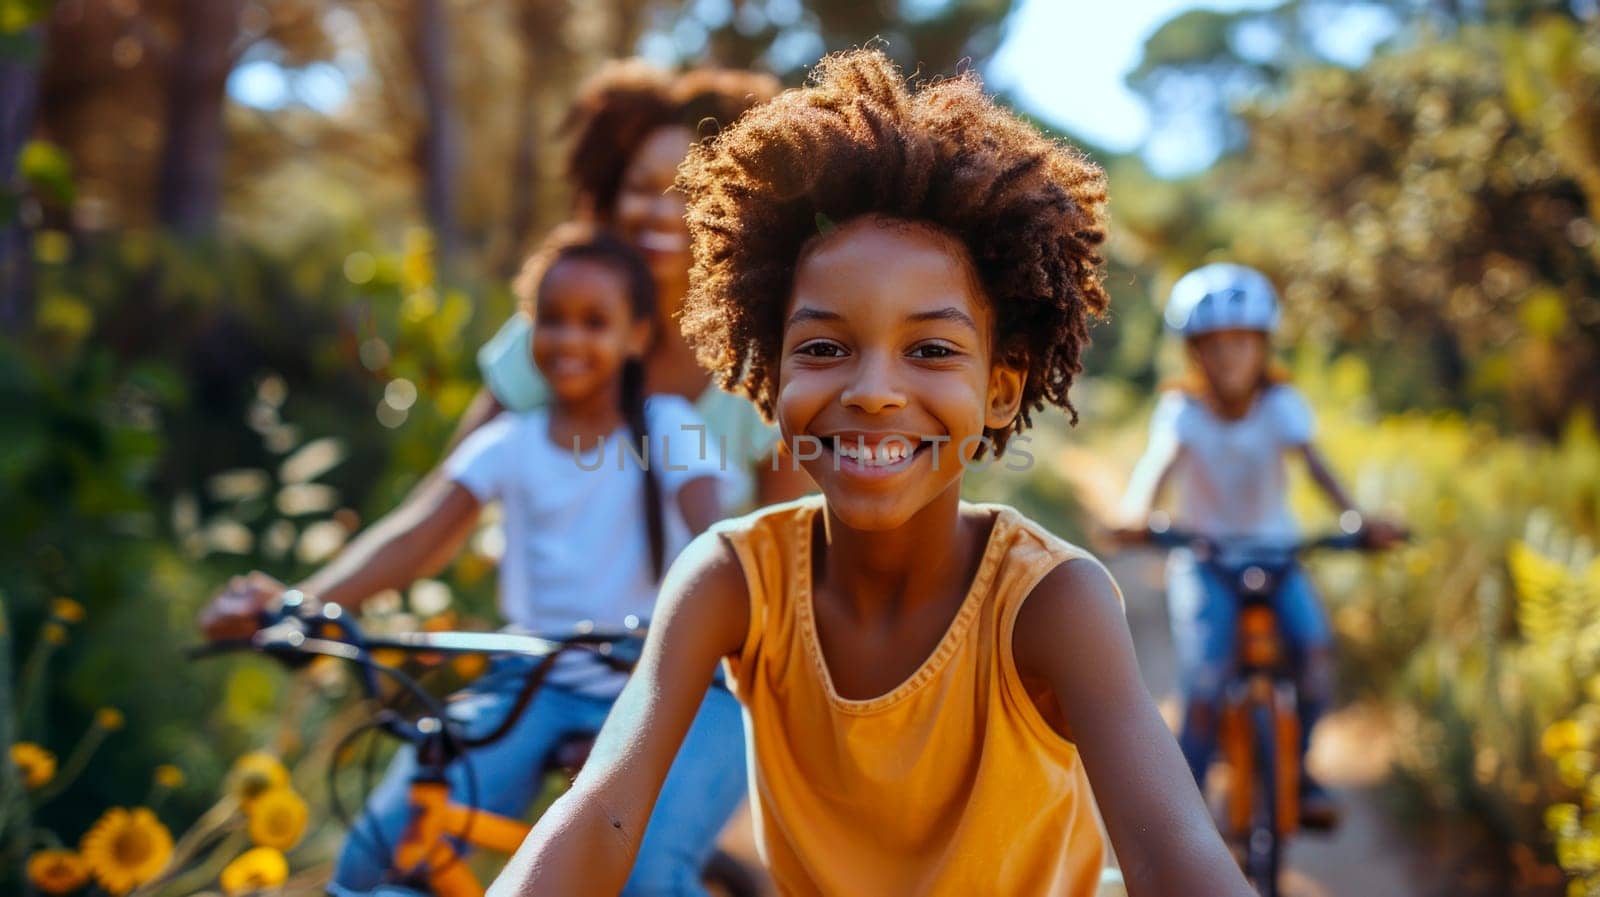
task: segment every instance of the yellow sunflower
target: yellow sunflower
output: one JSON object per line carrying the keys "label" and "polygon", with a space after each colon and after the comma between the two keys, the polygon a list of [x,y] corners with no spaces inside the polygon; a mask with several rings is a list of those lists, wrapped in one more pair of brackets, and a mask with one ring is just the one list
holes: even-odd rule
{"label": "yellow sunflower", "polygon": [[159,875],[172,857],[173,841],[170,833],[148,808],[114,808],[107,810],[83,838],[80,847],[81,854],[102,888],[114,895],[122,895]]}
{"label": "yellow sunflower", "polygon": [[252,892],[278,887],[287,879],[288,865],[284,856],[279,850],[268,847],[257,847],[246,852],[228,864],[220,874],[220,883],[224,892],[231,897]]}
{"label": "yellow sunflower", "polygon": [[11,760],[21,773],[25,787],[29,789],[37,789],[49,783],[54,777],[57,765],[56,757],[48,750],[39,745],[29,742],[19,742],[12,745],[10,750]]}
{"label": "yellow sunflower", "polygon": [[236,760],[228,776],[228,786],[230,791],[239,797],[246,809],[256,797],[269,790],[287,786],[289,782],[289,772],[277,757],[264,751],[255,751],[243,755]]}
{"label": "yellow sunflower", "polygon": [[88,882],[89,870],[83,859],[74,851],[61,849],[50,849],[35,852],[28,860],[26,870],[28,878],[37,889],[45,894],[56,895],[67,894],[80,888]]}
{"label": "yellow sunflower", "polygon": [[82,605],[78,602],[72,599],[64,597],[59,597],[51,601],[51,613],[56,619],[69,623],[78,623],[85,619],[86,613]]}
{"label": "yellow sunflower", "polygon": [[248,808],[248,832],[252,842],[260,846],[286,851],[298,844],[304,834],[310,811],[305,801],[289,787],[278,787],[264,791],[253,800]]}
{"label": "yellow sunflower", "polygon": [[172,790],[182,787],[185,781],[185,775],[179,767],[171,764],[164,764],[155,768],[153,776],[155,782],[162,787]]}

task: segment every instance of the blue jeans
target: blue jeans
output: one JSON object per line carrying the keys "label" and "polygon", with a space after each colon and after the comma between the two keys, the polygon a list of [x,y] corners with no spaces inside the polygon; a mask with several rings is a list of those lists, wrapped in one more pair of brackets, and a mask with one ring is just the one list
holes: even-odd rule
{"label": "blue jeans", "polygon": [[[701,870],[714,849],[716,838],[744,795],[746,787],[742,720],[737,700],[724,688],[711,688],[669,772],[647,828],[624,897],[698,897],[709,894],[700,882]],[[500,741],[474,750],[447,770],[453,799],[505,816],[521,817],[542,786],[544,759],[565,735],[597,732],[614,702],[547,685],[539,690],[512,729]],[[345,842],[328,891],[338,897],[370,894],[381,885],[389,864],[385,849],[392,852],[408,818],[408,790],[417,765],[414,749],[406,744],[396,754]],[[487,734],[504,719],[534,661],[526,658],[497,658],[488,673],[450,705],[452,716],[463,721],[469,738]],[[472,764],[472,794],[462,762]]]}
{"label": "blue jeans", "polygon": [[[1167,573],[1168,604],[1185,713],[1180,727],[1179,744],[1198,782],[1202,783],[1216,747],[1218,708],[1234,668],[1239,605],[1233,590],[1186,549],[1171,553]],[[1307,575],[1296,564],[1282,581],[1272,600],[1296,673],[1299,697],[1302,767],[1312,728],[1333,695],[1328,657],[1333,642],[1330,626]]]}

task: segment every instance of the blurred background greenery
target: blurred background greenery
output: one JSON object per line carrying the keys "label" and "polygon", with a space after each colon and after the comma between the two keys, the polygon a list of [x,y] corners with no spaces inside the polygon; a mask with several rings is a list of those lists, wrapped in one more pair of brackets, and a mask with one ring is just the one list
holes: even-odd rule
{"label": "blurred background greenery", "polygon": [[[767,67],[794,84],[820,53],[881,36],[892,55],[927,75],[988,66],[1027,16],[1049,3],[1058,21],[1062,71],[992,81],[1042,125],[1082,144],[1111,174],[1114,226],[1108,270],[1114,313],[1096,332],[1077,432],[1048,420],[1030,476],[979,483],[1070,536],[1086,532],[1086,490],[1114,491],[1140,441],[1155,387],[1180,361],[1161,330],[1157,305],[1176,274],[1224,256],[1260,267],[1282,288],[1289,316],[1288,359],[1321,415],[1328,450],[1365,505],[1402,515],[1419,533],[1414,546],[1381,561],[1326,563],[1319,572],[1340,633],[1349,696],[1384,707],[1396,735],[1395,787],[1419,821],[1456,817],[1479,832],[1501,893],[1534,890],[1558,862],[1576,895],[1600,891],[1600,440],[1600,15],[1593,0],[1296,0],[1168,7],[1125,79],[1151,121],[1141,145],[1109,149],[1070,131],[1026,96],[1050,93],[1092,113],[1101,98],[1079,89],[1069,57],[1095,34],[1097,11],[1056,0],[271,0],[3,0],[0,4],[0,515],[0,746],[23,740],[68,756],[85,736],[107,742],[52,801],[34,801],[11,766],[0,779],[0,892],[29,886],[21,865],[38,830],[72,843],[108,808],[147,801],[158,766],[181,768],[183,784],[163,789],[162,821],[183,832],[212,805],[235,756],[262,746],[295,758],[309,749],[281,725],[289,678],[259,662],[185,662],[197,607],[226,576],[256,567],[290,579],[332,554],[361,523],[391,507],[433,463],[478,384],[472,354],[511,311],[505,280],[531,242],[567,212],[558,125],[576,86],[601,60],[640,51],[660,61]],[[447,575],[389,603],[393,626],[486,619],[492,606],[494,540],[487,530]],[[102,708],[116,708],[128,725],[101,733]],[[83,607],[83,620],[61,620],[63,595]]]}

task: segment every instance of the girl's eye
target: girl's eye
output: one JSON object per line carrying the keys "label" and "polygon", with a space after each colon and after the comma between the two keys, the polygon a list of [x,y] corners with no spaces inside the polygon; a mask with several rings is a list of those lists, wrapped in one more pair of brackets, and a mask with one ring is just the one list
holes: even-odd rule
{"label": "girl's eye", "polygon": [[592,331],[601,331],[606,329],[607,321],[603,316],[597,315],[590,315],[585,322],[586,326]]}
{"label": "girl's eye", "polygon": [[795,350],[796,354],[824,358],[841,357],[844,353],[844,348],[836,343],[824,341],[816,341],[803,344]]}
{"label": "girl's eye", "polygon": [[957,353],[951,346],[935,343],[926,343],[913,348],[910,353],[913,357],[927,359],[939,359],[951,357]]}

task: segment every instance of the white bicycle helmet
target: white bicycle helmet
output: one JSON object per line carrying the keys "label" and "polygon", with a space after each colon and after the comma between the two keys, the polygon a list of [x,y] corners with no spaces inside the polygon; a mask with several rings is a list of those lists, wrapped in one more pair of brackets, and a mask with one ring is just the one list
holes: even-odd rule
{"label": "white bicycle helmet", "polygon": [[1166,325],[1185,338],[1216,331],[1231,329],[1255,330],[1270,333],[1277,329],[1280,317],[1278,297],[1272,285],[1264,275],[1252,268],[1230,263],[1214,263],[1194,270],[1180,278],[1171,291],[1164,314]]}

